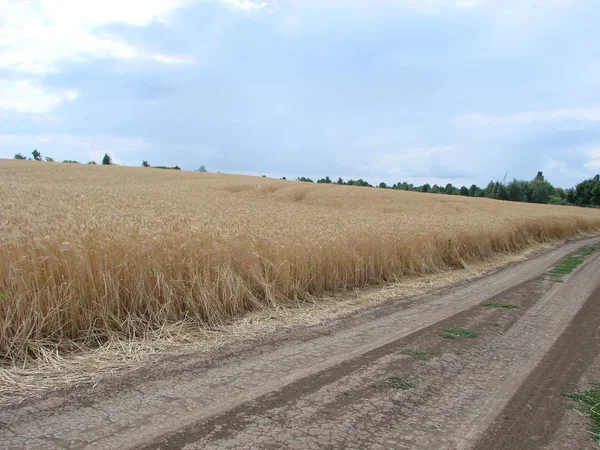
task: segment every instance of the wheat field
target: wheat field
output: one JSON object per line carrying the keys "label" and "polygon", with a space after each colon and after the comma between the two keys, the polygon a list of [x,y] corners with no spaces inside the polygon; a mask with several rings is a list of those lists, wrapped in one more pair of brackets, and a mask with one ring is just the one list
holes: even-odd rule
{"label": "wheat field", "polygon": [[400,277],[461,268],[464,264],[482,262],[502,252],[515,252],[543,242],[589,234],[600,231],[600,210],[503,202],[485,199],[407,192],[349,186],[321,185],[254,177],[113,166],[95,166],[0,159],[0,360],[12,362],[35,357],[42,346],[54,346],[65,350],[93,345],[115,336],[135,337],[170,324],[188,321],[207,328],[255,309],[299,302],[336,291],[359,288],[376,283],[397,281]]}

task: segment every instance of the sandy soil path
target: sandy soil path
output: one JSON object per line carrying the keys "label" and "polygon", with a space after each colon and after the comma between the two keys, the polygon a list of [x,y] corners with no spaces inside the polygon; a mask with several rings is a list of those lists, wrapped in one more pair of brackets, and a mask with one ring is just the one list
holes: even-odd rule
{"label": "sandy soil path", "polygon": [[[594,293],[600,284],[600,252],[593,254],[560,284],[542,276],[558,261],[582,247],[600,241],[596,238],[573,242],[491,274],[472,283],[409,299],[394,301],[321,325],[285,330],[263,339],[234,344],[213,354],[189,355],[167,358],[127,375],[108,379],[95,386],[65,390],[0,409],[0,448],[79,448],[102,449],[131,448],[393,448],[453,449],[470,448],[532,448],[532,443],[550,449],[563,414],[545,415],[539,409],[555,407],[544,391],[553,388],[553,399],[563,402],[561,390],[575,386],[598,354],[598,341],[590,331],[598,326],[600,297]],[[476,338],[445,339],[441,336],[448,327],[463,327],[478,333]],[[538,367],[556,367],[569,366],[563,383],[560,369],[549,383]],[[586,357],[572,361],[563,354],[577,354],[579,349],[572,343],[585,339]],[[414,359],[403,352],[415,348],[426,349],[427,360]],[[480,306],[493,300],[519,306],[509,310]],[[502,440],[507,436],[526,432],[538,438],[528,441]],[[539,399],[533,416],[523,415],[531,396]],[[536,425],[532,428],[513,428],[522,421]],[[405,382],[414,386],[408,389],[398,389]],[[538,379],[546,382],[537,391]],[[584,437],[580,445],[592,445]]]}

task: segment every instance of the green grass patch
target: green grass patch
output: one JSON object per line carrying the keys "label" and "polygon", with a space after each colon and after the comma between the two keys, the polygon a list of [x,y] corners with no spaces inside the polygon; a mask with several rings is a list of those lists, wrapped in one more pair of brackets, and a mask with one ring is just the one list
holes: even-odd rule
{"label": "green grass patch", "polygon": [[397,389],[405,390],[417,387],[418,383],[414,381],[407,378],[401,377],[391,377],[386,380],[385,386],[390,388]]}
{"label": "green grass patch", "polygon": [[[442,331],[444,331],[449,335],[454,336],[451,338],[461,337],[470,338],[474,338],[478,335],[474,332],[463,328],[447,328]],[[447,337],[446,335],[442,335],[443,337]]]}
{"label": "green grass patch", "polygon": [[423,348],[416,347],[416,348],[405,349],[401,353],[410,357],[415,360],[429,360],[430,358],[439,354],[438,350]]}
{"label": "green grass patch", "polygon": [[498,308],[509,309],[518,309],[519,307],[515,305],[507,304],[499,302],[491,302],[489,303],[484,304],[481,306],[488,307]]}
{"label": "green grass patch", "polygon": [[548,280],[558,282],[563,282],[562,277],[571,274],[577,267],[583,263],[586,258],[597,250],[595,246],[586,246],[579,250],[576,255],[561,260],[553,269],[545,274],[550,278],[545,278]]}
{"label": "green grass patch", "polygon": [[577,402],[572,406],[579,411],[587,414],[593,419],[592,431],[596,436],[600,444],[600,383],[592,383],[592,388],[583,391],[567,394],[567,396]]}
{"label": "green grass patch", "polygon": [[589,247],[583,247],[578,253],[584,256],[584,257],[588,256],[597,250],[595,246],[591,246]]}

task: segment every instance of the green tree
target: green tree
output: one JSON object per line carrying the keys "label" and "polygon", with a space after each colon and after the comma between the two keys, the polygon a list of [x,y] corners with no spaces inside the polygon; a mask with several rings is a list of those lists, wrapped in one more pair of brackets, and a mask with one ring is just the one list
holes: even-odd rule
{"label": "green tree", "polygon": [[378,187],[380,188],[387,189],[388,187],[386,183],[384,182],[380,182],[382,183],[379,183]]}
{"label": "green tree", "polygon": [[474,197],[478,197],[481,190],[477,185],[473,184],[472,184],[469,189],[469,196]]}
{"label": "green tree", "polygon": [[46,162],[55,162],[53,158],[51,157],[46,156],[45,158],[44,158]]}
{"label": "green tree", "polygon": [[484,188],[485,197],[491,198],[495,198],[494,196],[494,192],[496,185],[496,183],[492,181],[490,181],[485,189]]}
{"label": "green tree", "polygon": [[466,186],[462,186],[460,189],[459,194],[462,196],[469,196],[469,190]]}
{"label": "green tree", "polygon": [[27,158],[23,155],[20,153],[18,153],[14,155],[14,159],[21,160],[26,160]]}
{"label": "green tree", "polygon": [[142,165],[142,167],[147,168],[151,167],[149,163],[147,162],[149,161],[143,160]]}
{"label": "green tree", "polygon": [[343,179],[340,177],[339,177],[335,184],[339,185],[343,185],[345,184]]}
{"label": "green tree", "polygon": [[427,183],[422,186],[421,187],[421,192],[427,193],[430,192],[431,188],[430,184]]}
{"label": "green tree", "polygon": [[107,154],[105,154],[102,160],[102,165],[112,165],[113,163],[111,156]]}
{"label": "green tree", "polygon": [[38,161],[42,161],[42,156],[40,152],[36,149],[32,151],[32,155],[34,160]]}

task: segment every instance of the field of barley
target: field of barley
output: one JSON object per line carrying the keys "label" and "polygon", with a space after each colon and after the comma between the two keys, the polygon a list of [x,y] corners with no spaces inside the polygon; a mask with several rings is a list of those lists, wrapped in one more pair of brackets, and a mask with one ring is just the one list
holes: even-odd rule
{"label": "field of barley", "polygon": [[36,356],[36,348],[42,345],[64,347],[93,345],[114,335],[134,337],[173,323],[190,322],[207,327],[258,308],[292,303],[335,291],[358,288],[377,283],[394,281],[403,276],[460,268],[465,263],[481,262],[501,252],[515,252],[541,242],[600,231],[600,210],[503,202],[494,200],[333,185],[321,185],[253,177],[113,166],[95,166],[27,161],[0,160],[0,361],[12,362]]}

